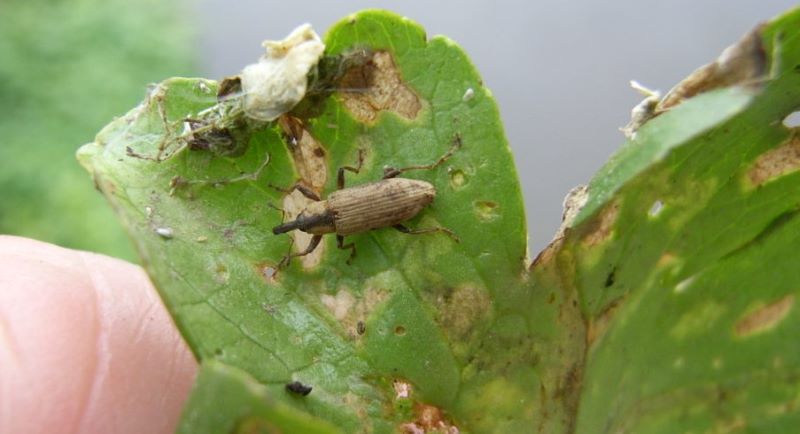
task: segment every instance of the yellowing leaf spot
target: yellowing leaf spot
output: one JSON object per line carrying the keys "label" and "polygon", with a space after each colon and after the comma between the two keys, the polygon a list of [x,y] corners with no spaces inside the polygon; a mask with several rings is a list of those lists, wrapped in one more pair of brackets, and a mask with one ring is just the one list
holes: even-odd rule
{"label": "yellowing leaf spot", "polygon": [[408,120],[416,118],[422,106],[420,101],[416,94],[404,83],[391,54],[385,51],[377,51],[373,55],[371,60],[348,71],[340,81],[340,95],[345,106],[358,121],[366,123],[371,123],[375,121],[381,111],[391,111]]}
{"label": "yellowing leaf spot", "polygon": [[754,165],[748,172],[748,178],[754,186],[759,186],[784,175],[791,173],[800,169],[800,135],[794,133],[787,141],[780,146],[769,151],[761,155],[756,161]]}
{"label": "yellowing leaf spot", "polygon": [[746,337],[763,332],[771,329],[778,325],[787,316],[793,305],[795,297],[792,293],[773,303],[760,307],[753,311],[747,314],[736,323],[735,328],[735,334],[739,337]]}
{"label": "yellowing leaf spot", "polygon": [[472,205],[474,205],[475,213],[477,217],[481,220],[486,222],[494,220],[499,217],[498,206],[497,202],[489,201],[477,201]]}
{"label": "yellowing leaf spot", "polygon": [[724,305],[711,301],[705,303],[694,308],[683,314],[677,322],[672,328],[669,333],[675,339],[683,339],[692,335],[700,334],[707,331],[713,327],[716,322],[722,315],[726,309]]}

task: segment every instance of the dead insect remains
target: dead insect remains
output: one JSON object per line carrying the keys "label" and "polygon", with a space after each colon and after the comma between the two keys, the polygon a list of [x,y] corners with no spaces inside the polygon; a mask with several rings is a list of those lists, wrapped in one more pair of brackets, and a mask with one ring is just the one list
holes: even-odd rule
{"label": "dead insect remains", "polygon": [[294,230],[298,230],[314,235],[306,249],[298,253],[291,253],[284,257],[279,266],[284,267],[288,265],[292,258],[308,255],[316,249],[324,234],[336,233],[338,249],[350,249],[351,253],[346,263],[350,264],[356,252],[355,245],[351,243],[345,244],[343,237],[375,229],[390,227],[408,234],[417,234],[443,232],[458,242],[458,237],[448,229],[441,227],[410,229],[401,223],[414,217],[434,200],[437,191],[433,185],[425,181],[396,177],[404,172],[412,170],[430,170],[436,168],[450,158],[461,145],[460,137],[456,136],[450,149],[432,164],[399,168],[385,168],[383,178],[379,181],[348,188],[345,188],[344,172],[348,171],[358,173],[363,163],[363,152],[359,151],[358,161],[355,167],[345,166],[338,169],[337,184],[338,190],[332,193],[324,201],[313,191],[299,182],[284,192],[289,193],[296,190],[315,202],[308,205],[294,220],[286,222],[273,228],[273,234],[281,234]]}
{"label": "dead insect remains", "polygon": [[285,389],[289,392],[303,396],[307,396],[311,392],[313,388],[310,386],[305,385],[298,381],[294,381],[285,385]]}

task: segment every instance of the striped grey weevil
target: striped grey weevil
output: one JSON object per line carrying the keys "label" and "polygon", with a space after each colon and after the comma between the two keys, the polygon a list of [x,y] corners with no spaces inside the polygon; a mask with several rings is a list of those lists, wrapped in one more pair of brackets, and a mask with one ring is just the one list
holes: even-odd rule
{"label": "striped grey weevil", "polygon": [[345,171],[359,173],[364,160],[363,151],[359,149],[358,160],[356,167],[345,166],[338,169],[337,178],[337,190],[323,199],[313,191],[299,182],[289,189],[283,191],[287,193],[297,190],[313,201],[293,220],[281,224],[272,228],[273,234],[282,234],[295,230],[299,230],[313,235],[309,245],[301,252],[288,254],[280,261],[279,268],[287,266],[292,258],[305,256],[314,251],[321,241],[324,234],[336,233],[338,249],[350,249],[350,255],[346,263],[350,264],[356,253],[355,243],[344,244],[344,237],[375,229],[391,227],[407,234],[419,234],[437,232],[445,233],[458,243],[460,239],[449,229],[441,227],[410,229],[401,223],[414,217],[434,200],[437,191],[433,185],[425,181],[396,177],[404,172],[412,170],[431,170],[439,166],[452,156],[455,151],[461,147],[461,137],[456,135],[449,150],[432,164],[397,168],[385,168],[383,178],[378,181],[357,186],[345,188]]}

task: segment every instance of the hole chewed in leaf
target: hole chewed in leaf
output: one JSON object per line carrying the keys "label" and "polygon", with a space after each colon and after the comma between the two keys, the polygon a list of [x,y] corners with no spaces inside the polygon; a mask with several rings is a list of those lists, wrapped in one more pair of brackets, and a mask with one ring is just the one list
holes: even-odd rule
{"label": "hole chewed in leaf", "polygon": [[770,150],[760,156],[755,162],[753,166],[748,172],[748,177],[753,185],[759,186],[784,175],[791,173],[800,169],[800,134],[793,134],[788,140],[778,147]]}
{"label": "hole chewed in leaf", "polygon": [[375,51],[371,60],[349,70],[339,82],[340,94],[345,106],[358,121],[366,123],[372,123],[377,119],[381,111],[391,111],[404,118],[410,120],[416,118],[422,107],[419,97],[404,82],[391,54],[385,51]]}
{"label": "hole chewed in leaf", "polygon": [[747,314],[736,323],[735,328],[735,334],[739,337],[745,337],[769,330],[773,328],[786,318],[794,302],[795,298],[792,293],[770,304],[761,307]]}

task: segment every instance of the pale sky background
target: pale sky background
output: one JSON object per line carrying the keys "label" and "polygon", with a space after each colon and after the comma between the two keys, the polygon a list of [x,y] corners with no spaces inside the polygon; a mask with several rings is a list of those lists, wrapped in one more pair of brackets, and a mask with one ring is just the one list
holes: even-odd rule
{"label": "pale sky background", "polygon": [[243,66],[256,60],[262,53],[261,40],[282,38],[297,25],[309,21],[320,34],[346,15],[367,8],[386,8],[419,22],[430,35],[444,34],[458,43],[470,57],[495,95],[515,157],[525,199],[531,254],[535,255],[552,237],[560,222],[562,199],[573,186],[587,182],[624,139],[618,128],[628,123],[631,108],[642,98],[628,86],[632,78],[651,88],[665,91],[697,67],[714,59],[724,49],[757,24],[799,3],[787,0],[683,0],[665,1],[645,0],[593,1],[589,0],[493,1],[310,1],[202,0],[196,10],[201,30],[199,51],[203,54],[202,74],[213,79],[237,73]]}

